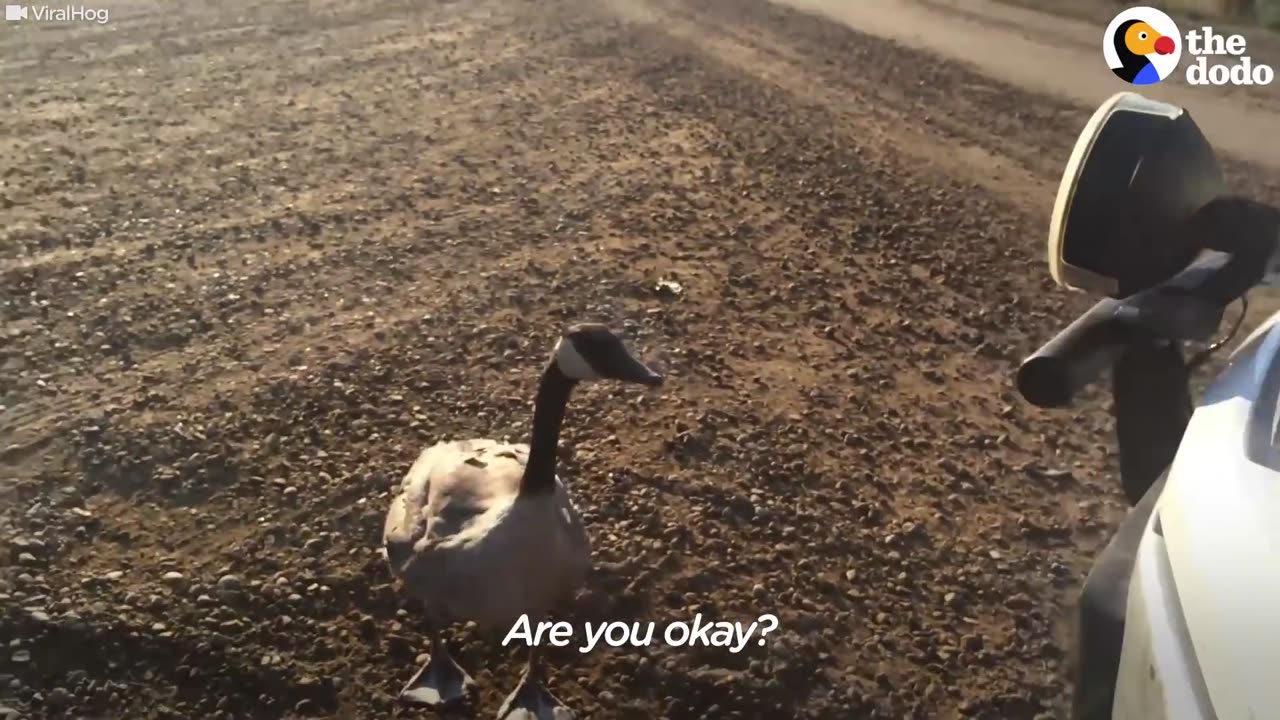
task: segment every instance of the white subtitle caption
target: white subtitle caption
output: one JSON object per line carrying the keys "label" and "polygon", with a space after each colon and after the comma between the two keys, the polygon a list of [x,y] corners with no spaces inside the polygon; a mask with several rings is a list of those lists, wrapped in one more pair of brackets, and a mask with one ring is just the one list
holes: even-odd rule
{"label": "white subtitle caption", "polygon": [[[504,647],[514,642],[520,642],[528,646],[550,645],[563,648],[578,640],[578,652],[589,653],[602,644],[612,647],[646,647],[654,642],[658,626],[652,622],[626,622],[585,623],[580,635],[569,622],[539,622],[535,627],[527,615],[522,615],[508,632],[502,643]],[[731,653],[739,653],[756,637],[758,645],[764,646],[766,635],[778,628],[778,618],[772,614],[761,615],[755,622],[748,623],[719,621],[704,621],[701,614],[697,614],[691,622],[675,621],[664,626],[657,640],[671,647],[700,646],[728,648]]]}

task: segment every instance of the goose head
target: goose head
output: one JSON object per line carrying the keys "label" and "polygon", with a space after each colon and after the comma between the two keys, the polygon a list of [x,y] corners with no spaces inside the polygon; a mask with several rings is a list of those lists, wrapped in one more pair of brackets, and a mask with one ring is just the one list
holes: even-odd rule
{"label": "goose head", "polygon": [[635,383],[652,387],[662,385],[664,377],[655,372],[634,356],[619,337],[605,326],[598,324],[579,324],[569,328],[558,341],[552,356],[552,362],[558,371],[571,380],[578,381],[612,380]]}

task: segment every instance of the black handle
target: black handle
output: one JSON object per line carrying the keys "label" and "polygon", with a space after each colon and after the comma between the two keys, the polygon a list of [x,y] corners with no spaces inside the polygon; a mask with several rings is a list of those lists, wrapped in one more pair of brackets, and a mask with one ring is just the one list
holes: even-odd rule
{"label": "black handle", "polygon": [[1255,256],[1212,252],[1201,257],[1177,275],[1163,283],[1124,299],[1106,298],[1096,304],[1025,361],[1019,369],[1017,380],[1019,391],[1028,402],[1043,408],[1055,408],[1068,406],[1080,390],[1097,379],[1119,359],[1129,344],[1140,338],[1151,338],[1172,341],[1208,341],[1219,327],[1225,306],[1235,299],[1234,293],[1246,290],[1263,263]]}
{"label": "black handle", "polygon": [[1097,303],[1022,363],[1017,375],[1017,387],[1027,401],[1040,407],[1054,408],[1068,406],[1080,390],[1097,379],[1103,371],[1111,366],[1127,345],[1134,328],[1124,315],[1132,309],[1124,301],[1108,298]]}

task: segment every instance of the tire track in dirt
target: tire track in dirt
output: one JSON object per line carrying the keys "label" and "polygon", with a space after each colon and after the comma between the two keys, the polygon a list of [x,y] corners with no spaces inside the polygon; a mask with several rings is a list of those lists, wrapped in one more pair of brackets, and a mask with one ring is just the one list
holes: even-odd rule
{"label": "tire track in dirt", "polygon": [[[1121,88],[1100,63],[1100,42],[1105,23],[1091,24],[1016,8],[991,0],[950,0],[942,2],[875,0],[854,4],[813,0],[786,0],[788,5],[826,14],[831,19],[909,46],[923,53],[934,53],[952,63],[967,65],[1005,84],[1012,84],[1043,97],[1054,96],[1090,108]],[[1190,109],[1208,133],[1219,137],[1218,146],[1240,157],[1256,160],[1274,169],[1280,167],[1280,156],[1263,141],[1278,118],[1272,92],[1266,87],[1217,89],[1195,87],[1176,81],[1146,88],[1143,93]],[[1055,32],[1077,40],[1072,45],[1042,41],[1043,28],[1055,28]],[[938,86],[937,78],[917,73],[922,83]]]}
{"label": "tire track in dirt", "polygon": [[[850,136],[850,143],[877,153],[882,146],[918,158],[921,170],[969,180],[1024,207],[1047,205],[1055,189],[1040,171],[1009,163],[1007,158],[974,143],[960,146],[937,134],[937,124],[945,118],[930,113],[891,84],[864,77],[859,73],[845,73],[833,84],[819,68],[824,64],[845,69],[845,63],[817,62],[811,52],[776,36],[767,23],[744,22],[740,8],[734,8],[735,21],[713,6],[694,8],[677,3],[654,0],[612,0],[625,17],[654,26],[717,57],[795,95],[797,100],[828,109]],[[981,86],[971,86],[969,91],[977,91]]]}

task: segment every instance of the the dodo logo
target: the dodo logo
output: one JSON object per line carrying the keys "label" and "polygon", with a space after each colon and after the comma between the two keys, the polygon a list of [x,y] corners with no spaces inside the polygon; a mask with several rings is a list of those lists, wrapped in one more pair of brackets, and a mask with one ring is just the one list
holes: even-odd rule
{"label": "the dodo logo", "polygon": [[1182,52],[1180,33],[1174,21],[1160,10],[1148,7],[1132,7],[1117,15],[1109,25],[1104,36],[1103,51],[1108,65],[1117,76],[1133,85],[1151,85],[1164,80],[1178,67]]}

